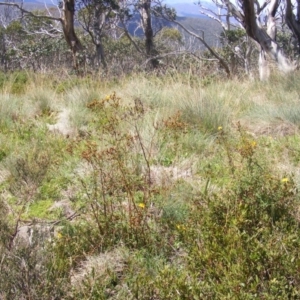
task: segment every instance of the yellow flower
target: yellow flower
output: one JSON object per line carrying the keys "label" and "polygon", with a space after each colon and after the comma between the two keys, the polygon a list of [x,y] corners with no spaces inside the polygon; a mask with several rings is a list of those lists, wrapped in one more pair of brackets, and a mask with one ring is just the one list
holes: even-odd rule
{"label": "yellow flower", "polygon": [[63,236],[59,231],[56,236],[58,239],[61,239]]}
{"label": "yellow flower", "polygon": [[251,144],[252,148],[255,148],[257,146],[257,142],[256,141],[252,141]]}
{"label": "yellow flower", "polygon": [[143,209],[144,207],[145,209],[145,204],[143,203],[139,203],[138,206],[139,207]]}
{"label": "yellow flower", "polygon": [[285,178],[287,177],[283,178],[282,178],[281,182],[284,183],[285,183],[289,182],[289,178]]}
{"label": "yellow flower", "polygon": [[182,230],[182,231],[186,230],[186,227],[183,225],[177,224],[176,227],[178,230]]}
{"label": "yellow flower", "polygon": [[273,283],[277,283],[279,281],[275,278],[273,278],[273,280],[272,278],[270,282]]}
{"label": "yellow flower", "polygon": [[218,129],[220,131],[223,129],[222,126],[219,126]]}
{"label": "yellow flower", "polygon": [[110,99],[110,95],[106,95],[105,99],[108,100]]}

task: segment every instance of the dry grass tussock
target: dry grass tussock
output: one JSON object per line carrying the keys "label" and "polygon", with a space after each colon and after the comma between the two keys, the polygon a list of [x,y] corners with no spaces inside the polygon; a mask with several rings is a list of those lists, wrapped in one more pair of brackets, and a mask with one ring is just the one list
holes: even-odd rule
{"label": "dry grass tussock", "polygon": [[251,134],[257,137],[260,136],[269,136],[275,138],[288,136],[292,136],[298,133],[298,126],[289,122],[282,120],[275,120],[270,122],[262,120],[253,120],[245,119],[239,121],[244,128]]}
{"label": "dry grass tussock", "polygon": [[186,160],[182,162],[173,166],[168,166],[154,165],[150,167],[150,172],[151,184],[159,186],[169,186],[178,180],[183,180],[188,181],[193,179],[195,171],[192,169],[196,168],[192,165],[195,163],[190,160]]}
{"label": "dry grass tussock", "polygon": [[91,256],[87,256],[86,258],[77,269],[73,270],[71,276],[71,284],[74,289],[79,290],[84,290],[87,284],[92,288],[100,280],[103,286],[109,285],[108,284],[111,279],[112,272],[116,277],[121,277],[124,271],[126,266],[126,262],[130,254],[127,248],[118,247],[110,251],[97,255]]}
{"label": "dry grass tussock", "polygon": [[47,124],[47,128],[48,128],[50,132],[57,133],[61,134],[66,137],[74,136],[76,133],[76,131],[74,127],[73,129],[70,123],[70,111],[67,109],[63,109],[63,110],[59,112],[57,116],[57,120],[55,124]]}

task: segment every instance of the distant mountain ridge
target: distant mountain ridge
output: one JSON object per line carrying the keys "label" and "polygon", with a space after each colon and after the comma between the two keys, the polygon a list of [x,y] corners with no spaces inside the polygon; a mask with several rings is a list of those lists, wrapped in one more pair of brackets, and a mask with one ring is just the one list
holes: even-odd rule
{"label": "distant mountain ridge", "polygon": [[[190,0],[183,2],[183,0],[179,0],[171,1],[173,0],[168,0],[164,2],[166,3],[165,4],[171,7],[175,8],[178,17],[198,17],[207,18],[206,16],[200,13],[200,9],[199,8],[195,3],[194,5],[194,0],[190,1]],[[27,6],[34,7],[32,6],[36,5],[36,9],[41,9],[46,6],[45,5],[49,6],[53,6],[57,5],[58,1],[59,0],[24,0],[23,3]],[[216,7],[210,3],[206,1],[202,1],[203,5],[213,10]],[[21,1],[15,1],[18,2],[23,2]]]}
{"label": "distant mountain ridge", "polygon": [[175,4],[170,4],[171,7],[175,8],[176,12],[177,12],[177,16],[182,17],[190,16],[195,17],[207,17],[200,13],[199,8],[198,6],[194,4],[184,3],[173,3]]}
{"label": "distant mountain ridge", "polygon": [[[176,12],[177,12],[177,16],[182,17],[188,17],[186,16],[195,17],[202,17],[206,18],[208,17],[202,14],[201,14],[199,6],[194,3],[197,1],[191,0],[193,1],[188,0],[183,2],[182,0],[177,0],[173,1],[171,0],[167,0],[165,3],[169,6],[175,8]],[[215,5],[210,2],[206,1],[201,1],[202,5],[209,9],[213,11],[215,10]]]}

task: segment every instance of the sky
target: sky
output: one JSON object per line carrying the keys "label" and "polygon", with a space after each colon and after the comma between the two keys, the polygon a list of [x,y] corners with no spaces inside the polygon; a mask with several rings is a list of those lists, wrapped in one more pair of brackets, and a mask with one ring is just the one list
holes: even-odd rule
{"label": "sky", "polygon": [[163,2],[168,3],[172,3],[170,4],[177,3],[184,3],[193,4],[198,1],[192,0],[166,0]]}
{"label": "sky", "polygon": [[[169,4],[178,4],[176,3],[184,4],[193,5],[197,6],[194,4],[199,2],[199,0],[163,0],[163,3],[171,5]],[[211,1],[209,0],[201,0],[201,3],[211,3]]]}

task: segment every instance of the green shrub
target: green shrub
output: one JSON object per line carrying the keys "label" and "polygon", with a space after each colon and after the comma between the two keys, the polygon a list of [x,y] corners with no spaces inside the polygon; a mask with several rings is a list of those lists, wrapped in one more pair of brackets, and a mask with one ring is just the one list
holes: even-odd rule
{"label": "green shrub", "polygon": [[28,80],[29,80],[28,75],[26,72],[17,72],[13,74],[12,75],[12,85],[10,91],[13,94],[22,94],[25,90]]}
{"label": "green shrub", "polygon": [[[181,236],[183,245],[188,253],[187,260],[189,272],[193,275],[198,274],[198,278],[203,282],[210,283],[212,293],[203,294],[202,299],[219,298],[226,298],[229,294],[231,299],[251,299],[255,297],[270,299],[287,298],[295,299],[299,297],[299,287],[298,265],[292,262],[299,259],[297,248],[300,242],[297,234],[298,226],[294,212],[299,203],[295,185],[291,176],[280,178],[267,163],[260,151],[256,141],[239,128],[239,141],[234,148],[228,148],[227,138],[224,132],[220,133],[221,143],[232,159],[228,161],[229,167],[232,171],[231,180],[219,194],[203,194],[203,199],[199,202],[195,202],[192,216],[185,226],[185,232]],[[239,155],[240,163],[234,155]]]}

